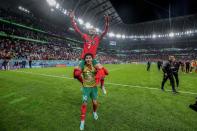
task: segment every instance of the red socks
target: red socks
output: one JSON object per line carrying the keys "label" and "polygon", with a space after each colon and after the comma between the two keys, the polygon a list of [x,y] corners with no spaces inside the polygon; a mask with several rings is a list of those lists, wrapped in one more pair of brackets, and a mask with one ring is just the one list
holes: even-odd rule
{"label": "red socks", "polygon": [[96,112],[97,108],[97,104],[94,104],[92,101],[93,107],[93,112]]}
{"label": "red socks", "polygon": [[82,104],[81,109],[81,121],[84,121],[85,119],[87,107],[85,104]]}
{"label": "red socks", "polygon": [[105,86],[104,85],[104,79],[101,79],[100,83],[101,81],[101,87]]}

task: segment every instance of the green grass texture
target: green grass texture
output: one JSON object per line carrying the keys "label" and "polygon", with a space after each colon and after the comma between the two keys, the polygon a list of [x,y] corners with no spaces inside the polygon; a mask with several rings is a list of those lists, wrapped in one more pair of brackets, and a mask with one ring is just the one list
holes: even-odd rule
{"label": "green grass texture", "polygon": [[[120,65],[103,65],[108,69],[110,74],[105,79],[105,86],[107,91],[107,95],[103,95],[101,90],[99,87],[98,100],[98,111],[99,118],[97,121],[93,120],[92,111],[92,104],[90,100],[88,104],[87,115],[85,123],[85,131],[197,131],[197,113],[189,108],[189,105],[194,103],[197,96],[197,74],[193,72],[194,73],[185,74],[181,72],[179,73],[180,81],[180,86],[177,90],[180,92],[177,94],[173,94],[169,81],[165,85],[165,92],[160,91],[163,72],[157,70],[156,65],[152,65],[149,72],[146,71],[146,65],[140,64],[122,64]],[[76,80],[72,79],[73,71],[73,67],[66,67],[64,68],[47,68],[25,69],[6,71],[0,71],[0,131],[78,131],[80,122],[80,109],[82,102],[81,84]]]}

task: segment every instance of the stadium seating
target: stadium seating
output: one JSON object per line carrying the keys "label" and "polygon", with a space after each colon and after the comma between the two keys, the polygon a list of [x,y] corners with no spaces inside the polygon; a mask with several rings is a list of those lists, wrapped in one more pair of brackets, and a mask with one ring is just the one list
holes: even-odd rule
{"label": "stadium seating", "polygon": [[[35,60],[78,60],[80,56],[80,51],[74,48],[79,48],[79,44],[66,41],[61,38],[55,36],[65,37],[63,36],[72,36],[72,33],[65,29],[59,28],[54,25],[50,24],[43,20],[39,18],[37,18],[32,15],[27,15],[23,13],[19,13],[13,12],[9,10],[0,9],[1,22],[0,29],[1,38],[0,43],[1,41],[1,48],[0,59],[3,59],[3,54],[10,51],[12,55],[12,59],[18,59],[31,57]],[[176,59],[183,61],[188,60],[192,60],[196,58],[197,54],[194,49],[189,49],[185,48],[184,50],[164,50],[160,49],[146,50],[137,50],[139,51],[121,49],[121,53],[117,53],[114,55],[110,55],[109,56],[110,52],[105,52],[101,55],[98,55],[98,59],[99,59],[101,63],[112,63],[129,62],[127,63],[134,62],[144,62],[149,60],[155,62],[161,59],[166,61],[169,55],[175,55]]]}

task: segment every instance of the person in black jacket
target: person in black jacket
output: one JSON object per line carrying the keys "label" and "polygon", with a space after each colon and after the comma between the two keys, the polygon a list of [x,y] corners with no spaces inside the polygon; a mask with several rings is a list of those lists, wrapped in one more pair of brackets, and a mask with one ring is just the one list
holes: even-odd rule
{"label": "person in black jacket", "polygon": [[173,93],[177,93],[176,89],[175,88],[175,84],[173,76],[173,67],[174,69],[173,63],[175,60],[174,56],[169,56],[169,61],[165,63],[164,64],[162,68],[164,75],[163,74],[163,79],[161,87],[162,91],[164,91],[164,86],[166,81],[169,79],[171,84]]}
{"label": "person in black jacket", "polygon": [[150,71],[151,62],[149,60],[147,63],[147,71]]}
{"label": "person in black jacket", "polygon": [[188,61],[187,60],[185,64],[186,66],[186,73],[189,73],[190,71],[190,62]]}
{"label": "person in black jacket", "polygon": [[179,87],[179,80],[178,73],[180,65],[180,63],[176,61],[173,62],[172,72],[173,70],[173,75],[176,81],[176,86]]}
{"label": "person in black jacket", "polygon": [[160,59],[157,63],[158,72],[159,70],[160,72],[160,70],[162,66],[162,61]]}
{"label": "person in black jacket", "polygon": [[29,68],[32,68],[32,59],[30,55],[29,60]]}

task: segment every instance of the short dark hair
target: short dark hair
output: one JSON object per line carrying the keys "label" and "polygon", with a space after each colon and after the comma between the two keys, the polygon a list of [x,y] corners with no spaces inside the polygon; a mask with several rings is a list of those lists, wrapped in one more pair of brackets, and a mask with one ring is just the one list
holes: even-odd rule
{"label": "short dark hair", "polygon": [[91,53],[87,53],[86,55],[85,53],[84,60],[87,56],[91,56],[93,59],[93,55]]}

